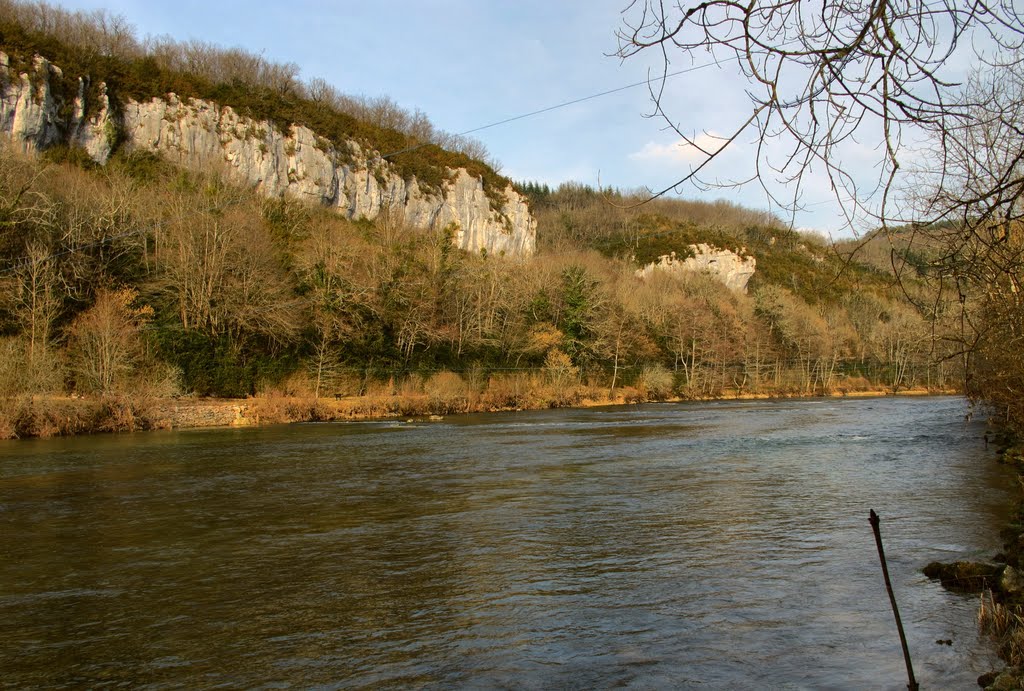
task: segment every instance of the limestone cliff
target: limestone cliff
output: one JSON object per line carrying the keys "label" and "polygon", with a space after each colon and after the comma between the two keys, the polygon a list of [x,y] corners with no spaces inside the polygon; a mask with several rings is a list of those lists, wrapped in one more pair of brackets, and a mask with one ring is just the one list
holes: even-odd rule
{"label": "limestone cliff", "polygon": [[675,253],[659,257],[658,261],[649,264],[635,272],[639,277],[645,278],[657,271],[679,274],[687,272],[705,272],[731,289],[745,292],[748,281],[755,272],[756,260],[751,256],[743,256],[743,249],[736,252],[725,249],[720,249],[704,244],[689,245],[693,255],[681,259],[676,257]]}
{"label": "limestone cliff", "polygon": [[55,94],[50,81],[65,78],[60,69],[37,56],[32,73],[14,73],[6,54],[0,53],[0,133],[23,151],[34,152],[62,142],[83,148],[96,163],[105,164],[116,146],[154,152],[174,162],[195,169],[223,169],[234,182],[250,185],[266,196],[285,196],[331,207],[351,219],[374,219],[385,213],[415,228],[442,228],[454,223],[458,229],[452,242],[464,250],[523,257],[535,253],[536,225],[525,200],[510,186],[497,195],[498,209],[484,190],[483,183],[463,169],[450,170],[440,189],[424,189],[414,177],[405,179],[376,151],[365,151],[354,141],[331,142],[305,127],[293,125],[284,133],[271,122],[242,116],[229,107],[198,99],[180,100],[173,94],[145,101],[128,100],[115,110],[103,84],[90,113],[86,106],[87,79],[78,79],[78,97],[68,110]]}

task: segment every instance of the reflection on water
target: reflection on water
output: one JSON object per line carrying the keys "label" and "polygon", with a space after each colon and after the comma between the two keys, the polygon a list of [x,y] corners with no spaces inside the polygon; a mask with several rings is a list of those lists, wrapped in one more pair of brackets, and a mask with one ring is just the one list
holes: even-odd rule
{"label": "reflection on water", "polygon": [[342,424],[144,434],[0,444],[0,667],[4,684],[35,686],[118,684],[173,686],[320,685],[330,687],[749,687],[906,688],[902,659],[867,520],[869,507],[879,511],[891,570],[921,685],[968,688],[995,660],[974,633],[974,599],[948,594],[919,574],[926,561],[991,553],[1006,502],[1005,474],[980,443],[981,427],[964,423],[965,404],[956,398],[682,404],[456,417],[435,424]]}

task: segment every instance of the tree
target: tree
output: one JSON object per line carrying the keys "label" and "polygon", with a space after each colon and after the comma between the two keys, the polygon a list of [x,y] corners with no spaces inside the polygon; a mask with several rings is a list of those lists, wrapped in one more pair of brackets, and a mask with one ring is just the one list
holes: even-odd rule
{"label": "tree", "polygon": [[61,311],[63,295],[61,288],[61,279],[56,266],[56,262],[48,247],[32,242],[26,249],[25,261],[15,270],[15,313],[28,340],[28,365],[34,365],[38,357],[44,356],[51,339],[52,328]]}
{"label": "tree", "polygon": [[[231,208],[200,213],[179,211],[177,221],[160,227],[155,240],[155,258],[158,269],[157,288],[175,301],[181,326],[188,330],[198,330],[215,337],[226,336],[237,344],[250,334],[273,344],[289,343],[296,335],[299,327],[298,303],[292,294],[268,229],[263,224],[253,223],[253,216],[230,197],[240,192],[229,188],[218,189],[216,184],[210,184],[215,204]],[[184,196],[173,203],[184,210],[194,197]]]}
{"label": "tree", "polygon": [[100,289],[92,307],[77,317],[70,328],[71,348],[75,356],[75,366],[78,383],[81,390],[106,394],[121,388],[144,355],[141,333],[143,327],[154,311],[148,306],[136,307],[137,291],[125,287],[118,290]]}
{"label": "tree", "polygon": [[635,299],[638,279],[630,276],[620,278],[598,320],[594,326],[596,339],[595,350],[604,362],[610,361],[612,366],[612,377],[609,389],[609,397],[614,398],[616,387],[619,381],[620,372],[626,365],[627,360],[654,354],[654,346],[648,337],[639,313],[643,306]]}
{"label": "tree", "polygon": [[[958,167],[976,182],[983,182],[981,159],[988,154],[970,146],[978,123],[1011,121],[1020,107],[1012,98],[988,99],[984,89],[966,86],[961,71],[964,60],[991,72],[990,83],[998,86],[1010,75],[1019,75],[1024,56],[1024,16],[1014,2],[964,3],[953,0],[883,0],[813,3],[796,0],[738,2],[715,0],[693,3],[634,0],[626,10],[623,28],[618,32],[620,57],[628,58],[653,51],[662,65],[652,91],[655,110],[699,157],[692,169],[661,191],[660,195],[687,181],[698,181],[716,159],[742,138],[758,141],[753,173],[774,201],[785,209],[799,205],[806,181],[804,174],[811,170],[826,175],[853,223],[856,211],[868,212],[883,224],[921,220],[913,191],[903,189],[901,172],[923,148],[910,146],[927,136],[931,172],[938,174],[943,190],[972,189],[972,193],[951,196],[933,212],[937,217],[987,207],[1005,207],[1024,190],[1020,169],[980,186],[942,178],[943,172]],[[672,63],[680,58],[737,70],[746,78],[750,109],[730,131],[715,137],[710,127],[700,133],[683,128],[664,105]],[[878,203],[868,207],[875,188],[862,186],[843,165],[842,146],[855,141],[882,141],[877,168]],[[779,199],[770,182],[784,183],[789,199]],[[1018,161],[1024,146],[1019,136],[1014,149]],[[784,146],[782,156],[768,144]]]}
{"label": "tree", "polygon": [[576,264],[566,267],[561,273],[561,307],[558,325],[565,337],[564,346],[566,352],[577,365],[583,364],[589,359],[595,327],[599,312],[603,305],[603,300],[598,293],[598,281],[591,277],[584,266]]}
{"label": "tree", "polygon": [[[959,341],[971,392],[984,399],[1024,371],[1024,363],[1012,367],[1020,291],[1024,288],[1024,245],[1021,241],[1024,186],[1024,15],[1018,3],[905,0],[841,0],[829,3],[708,0],[698,3],[633,0],[618,35],[621,58],[653,53],[662,67],[652,90],[654,110],[698,157],[692,167],[652,197],[660,196],[686,182],[703,183],[717,160],[740,140],[756,141],[750,178],[728,181],[735,185],[756,180],[776,205],[796,211],[812,174],[826,176],[851,228],[866,219],[907,245],[919,241],[930,257],[928,271],[936,289],[933,306],[918,305],[921,312],[935,314],[951,292],[961,304]],[[741,72],[749,107],[734,126],[721,135],[684,127],[669,111],[667,78],[679,58]],[[877,177],[865,184],[846,167],[843,153],[859,143],[881,142],[874,160]],[[895,251],[892,261],[900,274],[905,267]]]}
{"label": "tree", "polygon": [[310,314],[310,356],[308,368],[314,380],[314,396],[319,398],[324,387],[332,383],[340,372],[346,341],[356,338],[366,327],[361,323],[359,306],[367,301],[370,291],[368,287],[357,285],[359,274],[356,257],[365,253],[366,247],[354,247],[341,231],[340,224],[333,219],[313,225],[309,230],[305,246],[297,259],[301,283]]}
{"label": "tree", "polygon": [[545,359],[544,368],[550,383],[555,390],[556,395],[560,397],[566,396],[569,387],[578,383],[579,375],[579,368],[574,365],[570,356],[557,348],[553,348],[547,355]]}
{"label": "tree", "polygon": [[785,289],[771,286],[759,290],[755,296],[756,310],[769,326],[769,331],[774,336],[792,364],[796,366],[800,374],[799,386],[803,394],[814,394],[819,383],[824,389],[829,385],[837,357],[826,321],[809,306]]}
{"label": "tree", "polygon": [[983,300],[978,326],[978,338],[972,351],[974,361],[968,372],[968,394],[982,397],[991,404],[994,410],[1014,429],[1024,429],[1024,368],[1021,364],[1021,353],[1024,348],[1024,294],[1008,292],[997,299],[993,296]]}
{"label": "tree", "polygon": [[886,320],[876,327],[873,341],[877,358],[886,367],[888,384],[894,392],[907,383],[910,367],[922,350],[926,348],[928,333],[927,326],[917,313],[909,307],[894,305],[886,316]]}

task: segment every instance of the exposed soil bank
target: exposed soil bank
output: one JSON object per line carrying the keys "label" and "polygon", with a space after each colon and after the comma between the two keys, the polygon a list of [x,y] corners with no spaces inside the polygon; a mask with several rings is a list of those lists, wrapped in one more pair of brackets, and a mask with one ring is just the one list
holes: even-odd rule
{"label": "exposed soil bank", "polygon": [[[474,398],[403,394],[330,398],[317,398],[293,396],[260,396],[243,399],[134,399],[126,395],[96,399],[41,396],[0,399],[0,439],[64,436],[93,433],[161,429],[174,429],[243,426],[318,421],[351,421],[418,417],[477,412],[491,412],[568,407],[581,408],[662,401],[675,402],[694,400],[752,400],[808,397],[804,394],[762,394],[727,392],[720,396],[697,398],[648,398],[633,389],[623,389],[612,397],[603,390],[578,390],[564,397],[522,396],[510,401],[495,400],[483,395]],[[893,395],[892,391],[880,390],[835,392],[820,397],[875,397]],[[896,392],[899,396],[952,395],[956,391],[913,389]]]}

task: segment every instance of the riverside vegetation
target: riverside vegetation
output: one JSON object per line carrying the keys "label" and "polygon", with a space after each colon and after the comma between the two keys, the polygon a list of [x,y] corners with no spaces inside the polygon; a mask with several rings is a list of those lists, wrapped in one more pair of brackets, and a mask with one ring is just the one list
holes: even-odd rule
{"label": "riverside vegetation", "polygon": [[[953,344],[958,304],[953,297],[936,300],[928,284],[929,251],[881,235],[833,245],[813,234],[797,233],[773,216],[722,202],[663,200],[632,208],[643,195],[571,184],[557,187],[521,182],[538,222],[539,252],[534,258],[507,258],[465,253],[451,246],[454,229],[409,229],[388,215],[350,221],[322,209],[232,186],[219,170],[182,170],[147,152],[123,148],[101,169],[76,149],[55,145],[36,158],[0,148],[0,438],[167,426],[166,401],[182,397],[254,398],[248,409],[262,420],[328,419],[744,395],[814,395],[860,391],[949,390],[963,380],[963,362]],[[295,65],[269,65],[256,56],[197,43],[141,42],[117,19],[7,1],[0,3],[0,48],[27,66],[35,52],[118,86],[115,95],[163,96],[168,89],[215,99],[261,118],[307,123],[333,137],[353,137],[379,148],[428,144],[402,157],[404,174],[431,178],[446,166],[462,166],[485,179],[499,177],[478,145],[437,132],[421,114],[407,114],[388,102],[351,99],[318,82],[299,83]],[[636,268],[672,251],[685,257],[698,242],[755,256],[758,266],[746,293],[729,290],[708,274],[636,276]]]}
{"label": "riverside vegetation", "polygon": [[[167,425],[159,402],[174,397],[255,397],[249,409],[263,421],[417,414],[738,395],[811,395],[838,392],[956,386],[957,361],[938,359],[928,319],[894,293],[892,276],[879,266],[844,262],[835,247],[777,226],[750,223],[755,213],[726,204],[662,203],[655,209],[610,212],[603,195],[577,185],[533,194],[543,247],[537,257],[516,260],[467,254],[450,246],[451,228],[434,232],[399,227],[384,220],[349,222],[327,211],[230,187],[217,174],[182,171],[147,154],[120,155],[104,169],[19,156],[6,149],[0,162],[0,204],[4,215],[0,363],[0,435],[20,437]],[[682,254],[695,239],[745,247],[760,260],[747,294],[730,290],[704,274],[636,276],[637,257],[673,249]]]}

